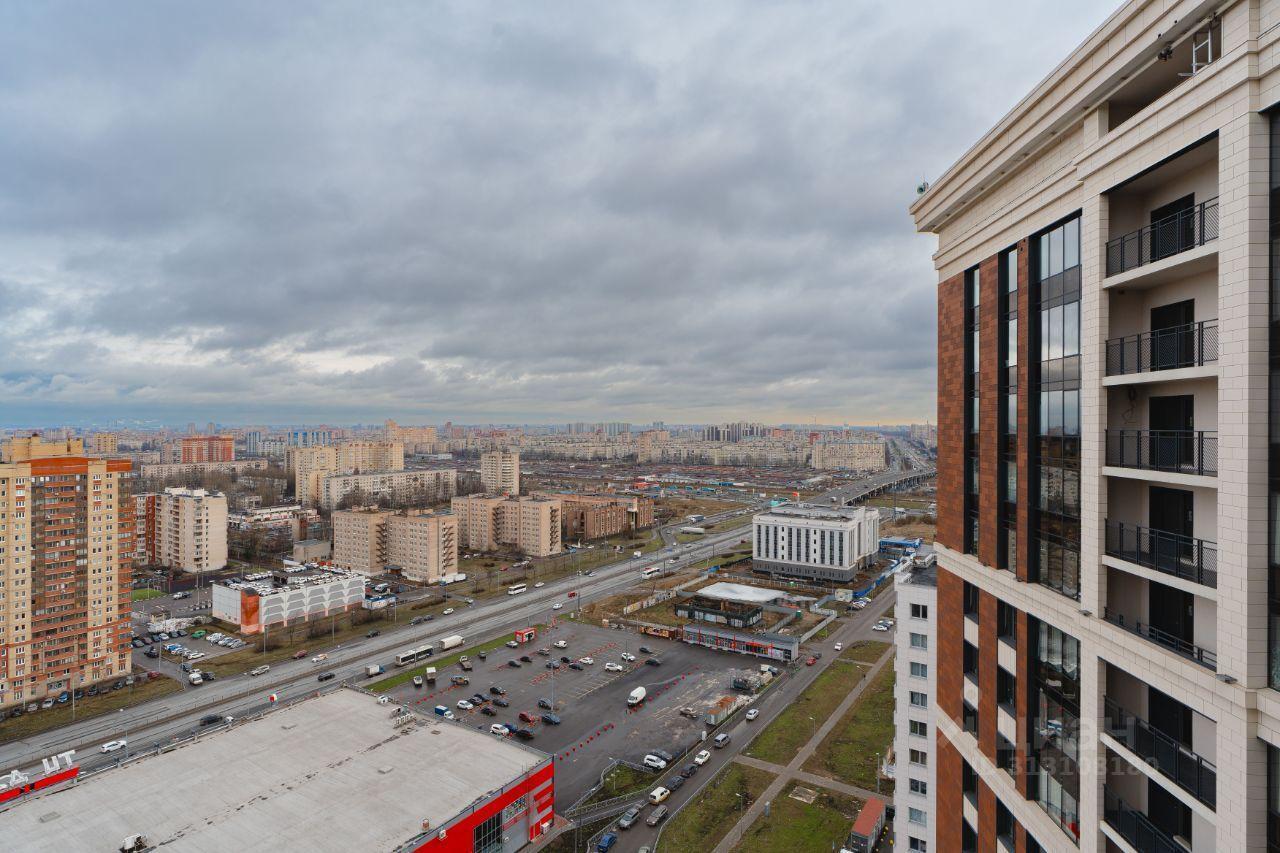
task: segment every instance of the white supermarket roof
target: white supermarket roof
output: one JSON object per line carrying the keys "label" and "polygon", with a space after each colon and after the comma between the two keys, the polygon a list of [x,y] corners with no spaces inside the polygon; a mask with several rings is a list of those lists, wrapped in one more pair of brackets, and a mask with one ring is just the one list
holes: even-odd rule
{"label": "white supermarket roof", "polygon": [[696,591],[697,595],[713,599],[765,604],[771,603],[780,598],[787,597],[786,593],[778,590],[726,582],[717,582]]}

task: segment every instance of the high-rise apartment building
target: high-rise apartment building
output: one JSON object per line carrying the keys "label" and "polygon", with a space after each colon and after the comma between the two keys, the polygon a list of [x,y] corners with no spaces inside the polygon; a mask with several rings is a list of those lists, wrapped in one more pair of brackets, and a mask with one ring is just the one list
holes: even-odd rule
{"label": "high-rise apartment building", "polygon": [[291,452],[296,484],[296,499],[303,504],[316,504],[322,500],[324,479],[330,475],[360,473],[402,471],[404,467],[404,445],[399,442],[347,441],[339,444],[298,447]]}
{"label": "high-rise apartment building", "polygon": [[127,674],[131,668],[130,624],[134,515],[128,488],[129,460],[86,457],[81,439],[47,443],[33,437],[12,439],[0,447],[0,707],[55,696],[64,691]]}
{"label": "high-rise apartment building", "polygon": [[200,489],[168,488],[161,493],[153,495],[139,495],[136,502],[139,512],[136,520],[140,540],[150,550],[146,552],[146,563],[169,567],[192,573],[216,570],[226,567],[228,552],[228,505],[225,495]]}
{"label": "high-rise apartment building", "polygon": [[186,464],[216,462],[227,462],[235,460],[234,437],[230,435],[201,435],[181,438],[180,458],[174,461]]}
{"label": "high-rise apartment building", "polygon": [[96,456],[115,455],[118,451],[118,437],[116,433],[108,432],[98,432],[91,434],[88,438],[88,452]]}
{"label": "high-rise apartment building", "polygon": [[441,578],[455,574],[458,568],[458,520],[450,513],[411,512],[403,513],[373,510],[336,511],[332,517],[334,541],[333,560],[335,565],[369,575],[379,574],[391,566],[398,567],[406,579],[422,583],[438,583]]}
{"label": "high-rise apartment building", "polygon": [[542,557],[560,553],[562,546],[561,502],[556,498],[527,496],[502,497],[489,495],[470,495],[452,498],[452,511],[458,522],[458,539],[461,547],[469,550],[494,551],[504,545],[513,546],[528,556]]}
{"label": "high-rise apartment building", "polygon": [[939,288],[937,729],[927,761],[936,771],[936,849],[1232,851],[1278,849],[1280,820],[1280,521],[1279,384],[1280,199],[1280,2],[1127,1],[911,206],[919,230],[937,234]]}
{"label": "high-rise apartment building", "polygon": [[496,494],[518,495],[520,487],[520,455],[518,451],[510,450],[494,450],[481,454],[481,481],[484,491]]}
{"label": "high-rise apartment building", "polygon": [[933,839],[937,816],[934,796],[936,788],[936,762],[929,761],[936,725],[937,640],[936,635],[937,602],[936,567],[930,564],[898,572],[894,577],[896,597],[894,754],[895,758],[895,809],[894,828],[895,850],[941,850]]}

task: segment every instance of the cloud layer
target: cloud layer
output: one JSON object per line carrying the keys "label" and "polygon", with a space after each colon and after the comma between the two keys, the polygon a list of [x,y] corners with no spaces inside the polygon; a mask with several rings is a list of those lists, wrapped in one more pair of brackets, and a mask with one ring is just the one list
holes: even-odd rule
{"label": "cloud layer", "polygon": [[700,421],[738,419],[869,423],[933,418],[935,339],[932,238],[915,235],[905,210],[921,177],[935,177],[1111,11],[1111,3],[918,2],[904,3],[470,3],[153,4],[12,6],[0,12],[0,362],[0,424],[115,418],[240,421],[355,420],[555,421],[589,419]]}

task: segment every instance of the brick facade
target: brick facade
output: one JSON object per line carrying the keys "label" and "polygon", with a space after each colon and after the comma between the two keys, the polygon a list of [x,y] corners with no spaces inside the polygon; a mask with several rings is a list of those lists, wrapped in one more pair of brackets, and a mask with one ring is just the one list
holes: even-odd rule
{"label": "brick facade", "polygon": [[937,610],[938,640],[937,705],[940,712],[949,716],[959,725],[962,721],[963,669],[961,663],[963,656],[963,582],[957,575],[940,568],[937,574]]}
{"label": "brick facade", "polygon": [[962,774],[962,759],[959,751],[939,732],[935,740],[937,790],[935,832],[936,843],[938,851],[957,851],[962,850],[963,796],[960,781]]}
{"label": "brick facade", "polygon": [[964,458],[965,380],[964,275],[960,274],[942,282],[938,291],[938,399],[937,403],[938,433],[937,542],[958,551],[963,551],[964,533]]}
{"label": "brick facade", "polygon": [[979,538],[978,557],[986,565],[997,566],[998,531],[1001,496],[997,483],[998,463],[1000,451],[999,413],[1003,402],[998,380],[1001,368],[999,349],[999,330],[1001,322],[998,256],[991,256],[980,263],[979,343],[979,482]]}

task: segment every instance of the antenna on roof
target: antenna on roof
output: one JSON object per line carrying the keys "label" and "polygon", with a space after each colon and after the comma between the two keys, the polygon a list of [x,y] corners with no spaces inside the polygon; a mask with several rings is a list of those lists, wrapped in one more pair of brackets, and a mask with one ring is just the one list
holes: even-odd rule
{"label": "antenna on roof", "polygon": [[922,195],[930,188],[930,184],[927,180],[923,179],[918,185],[916,189],[917,195]]}

